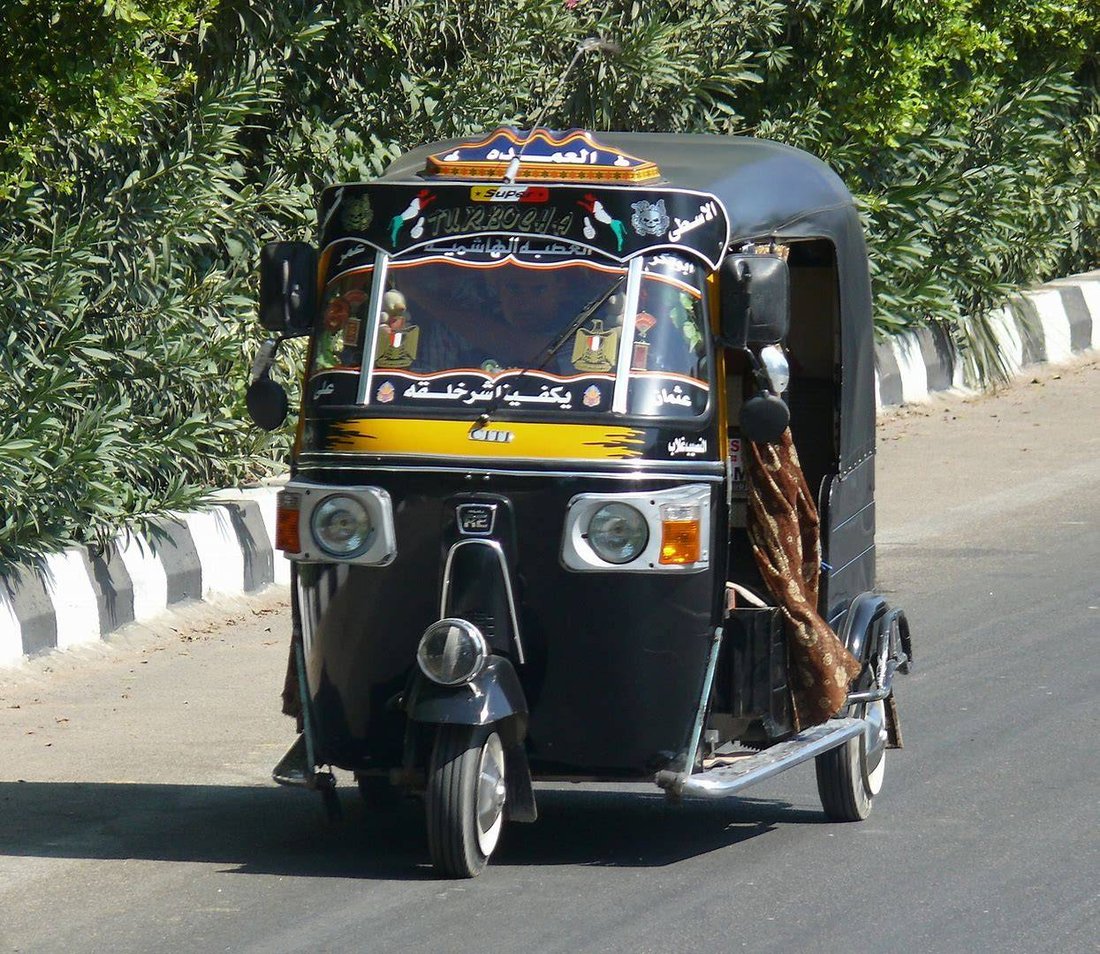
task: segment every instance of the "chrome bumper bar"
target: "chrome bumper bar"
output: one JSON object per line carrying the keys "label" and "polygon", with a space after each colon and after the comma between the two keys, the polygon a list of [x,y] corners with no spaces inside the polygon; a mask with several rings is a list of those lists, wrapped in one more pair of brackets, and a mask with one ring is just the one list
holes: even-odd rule
{"label": "chrome bumper bar", "polygon": [[825,724],[812,727],[787,740],[751,756],[738,760],[735,764],[692,774],[668,771],[657,772],[655,783],[672,796],[725,797],[839,746],[848,740],[859,736],[867,724],[865,720],[852,718],[832,719]]}

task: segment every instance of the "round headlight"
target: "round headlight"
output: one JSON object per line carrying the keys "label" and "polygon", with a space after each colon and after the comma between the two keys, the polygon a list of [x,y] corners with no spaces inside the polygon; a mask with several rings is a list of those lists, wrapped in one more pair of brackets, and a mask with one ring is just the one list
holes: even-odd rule
{"label": "round headlight", "polygon": [[366,550],[371,540],[372,527],[368,512],[363,504],[355,498],[343,495],[332,495],[321,502],[313,511],[311,518],[311,527],[313,535],[321,549],[334,557],[351,558],[358,556]]}
{"label": "round headlight", "polygon": [[609,503],[598,509],[590,519],[587,534],[588,542],[597,555],[606,562],[614,564],[626,564],[637,558],[643,551],[648,543],[649,533],[648,525],[643,515],[635,508],[623,503]]}
{"label": "round headlight", "polygon": [[466,620],[455,618],[444,618],[431,625],[422,636],[417,652],[417,662],[424,675],[436,683],[450,686],[468,682],[480,673],[489,655],[489,649],[485,638],[478,628]]}

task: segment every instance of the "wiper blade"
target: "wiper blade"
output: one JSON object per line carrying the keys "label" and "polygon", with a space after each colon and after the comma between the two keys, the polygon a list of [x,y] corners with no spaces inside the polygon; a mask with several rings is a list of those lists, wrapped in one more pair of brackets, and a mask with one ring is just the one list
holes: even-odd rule
{"label": "wiper blade", "polygon": [[471,433],[487,426],[500,404],[528,373],[541,370],[582,325],[621,288],[626,281],[628,274],[623,274],[606,290],[587,304],[561,333],[512,380],[496,387],[489,402],[470,428]]}

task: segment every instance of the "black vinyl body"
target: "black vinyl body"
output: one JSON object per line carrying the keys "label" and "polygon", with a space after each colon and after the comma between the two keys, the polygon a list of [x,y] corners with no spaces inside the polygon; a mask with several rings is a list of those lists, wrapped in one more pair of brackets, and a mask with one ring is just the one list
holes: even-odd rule
{"label": "black vinyl body", "polygon": [[[334,483],[370,484],[386,489],[393,498],[398,549],[396,561],[385,567],[301,563],[298,574],[310,694],[320,759],[349,769],[392,768],[402,764],[409,686],[420,679],[414,656],[422,632],[440,616],[441,580],[447,554],[458,538],[455,507],[464,502],[496,502],[500,508],[492,536],[504,549],[511,574],[525,662],[520,663],[502,601],[482,585],[493,569],[452,578],[452,606],[464,608],[486,634],[494,653],[506,659],[517,676],[527,708],[526,748],[534,774],[588,777],[647,777],[684,754],[698,709],[724,580],[722,563],[694,573],[580,572],[566,569],[560,560],[564,516],[570,499],[579,493],[662,489],[699,481],[690,477],[645,478],[593,473],[562,476],[541,473],[479,474],[405,468],[312,473],[309,478]],[[723,525],[724,487],[711,479],[714,526]],[[418,718],[432,721],[426,709]]]}
{"label": "black vinyl body", "polygon": [[[789,718],[785,652],[775,612],[725,614],[726,580],[762,589],[742,523],[731,522],[730,496],[739,482],[728,441],[731,355],[722,356],[713,334],[722,324],[712,311],[705,346],[713,368],[707,405],[691,418],[663,421],[595,408],[565,419],[499,407],[493,413],[492,434],[515,442],[488,444],[470,409],[413,410],[367,386],[356,368],[330,368],[319,386],[307,389],[292,475],[318,484],[378,487],[392,499],[397,558],[386,567],[304,562],[297,565],[298,607],[304,636],[309,704],[319,761],[366,772],[409,765],[409,734],[418,726],[481,719],[521,726],[526,754],[535,776],[650,778],[656,770],[682,767],[705,707],[725,713],[732,727],[761,726],[768,741],[784,734]],[[796,318],[789,338],[810,338],[820,374],[794,375],[788,395],[793,435],[819,503],[824,561],[820,610],[839,631],[856,599],[874,587],[874,371],[869,270],[858,213],[843,183],[823,162],[784,145],[735,137],[600,133],[610,147],[656,161],[662,181],[643,186],[547,183],[554,215],[598,198],[625,230],[581,250],[617,263],[663,248],[705,262],[713,280],[710,308],[720,307],[720,258],[750,242],[789,245]],[[570,502],[577,494],[664,490],[700,483],[709,487],[710,563],[697,572],[578,571],[562,564],[563,525]],[[426,226],[445,232],[452,222],[490,222],[473,195],[493,186],[425,174],[425,161],[456,144],[435,142],[402,156],[376,182],[330,187],[321,203],[321,278],[357,262],[381,275],[388,260],[427,252],[408,244],[422,220],[399,213],[412,200],[435,203]],[[425,686],[414,659],[424,629],[448,613],[470,620],[486,635],[495,660],[476,689],[439,690]],[[632,201],[651,205],[660,195],[693,243],[626,230]],[[464,504],[493,505],[497,516],[489,538],[500,549],[454,548],[460,540],[456,509]],[[484,225],[485,239],[546,239],[546,233]],[[567,241],[577,243],[583,215],[573,211]],[[451,554],[451,590],[445,606],[441,587]],[[718,669],[713,694],[705,691],[712,657]],[[722,652],[711,657],[717,627],[725,631]],[[703,216],[700,204],[719,203],[721,216]],[[456,227],[463,242],[473,237],[473,225]],[[527,221],[519,210],[499,222]]]}

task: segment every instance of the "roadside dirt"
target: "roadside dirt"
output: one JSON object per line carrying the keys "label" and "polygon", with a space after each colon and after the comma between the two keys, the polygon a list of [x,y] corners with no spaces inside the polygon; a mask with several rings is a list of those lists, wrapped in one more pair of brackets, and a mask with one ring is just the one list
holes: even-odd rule
{"label": "roadside dirt", "polygon": [[[888,409],[881,414],[878,431],[876,500],[880,546],[947,533],[960,533],[987,520],[1010,518],[1013,512],[1048,506],[1066,494],[1095,493],[1100,449],[1100,356],[1091,354],[1063,367],[1037,369],[994,393],[942,396],[927,404]],[[982,463],[976,467],[953,467],[948,464],[965,456]]]}

